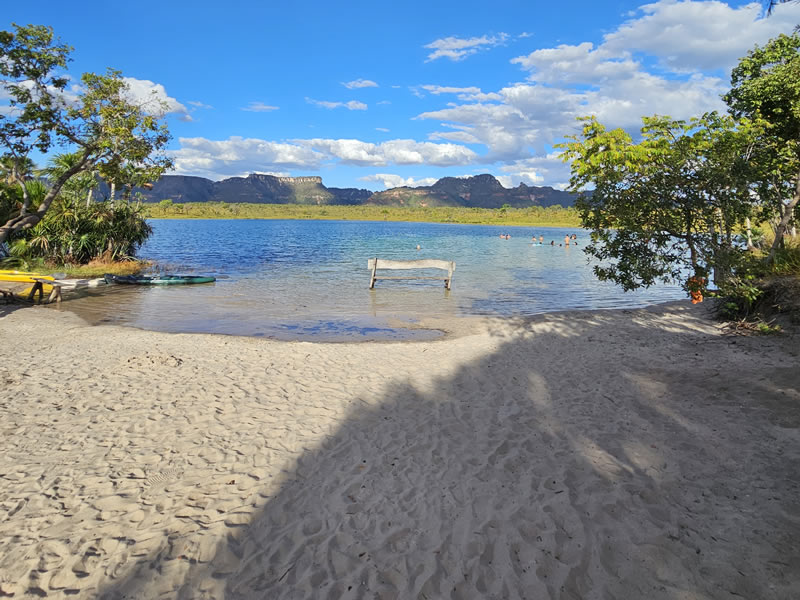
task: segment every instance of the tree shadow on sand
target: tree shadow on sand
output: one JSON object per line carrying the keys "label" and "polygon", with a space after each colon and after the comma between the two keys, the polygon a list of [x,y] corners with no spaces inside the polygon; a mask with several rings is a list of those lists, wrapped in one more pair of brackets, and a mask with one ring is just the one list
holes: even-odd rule
{"label": "tree shadow on sand", "polygon": [[[210,556],[193,559],[163,553],[150,557],[98,592],[101,598],[158,597],[199,598],[730,598],[787,598],[800,587],[800,516],[798,486],[800,406],[797,367],[764,355],[764,341],[709,336],[702,323],[686,327],[638,310],[621,313],[554,316],[495,327],[496,347],[430,383],[414,379],[395,385],[378,400],[366,390],[358,394],[349,418],[320,444],[303,452],[277,493],[265,499],[249,519],[232,523]],[[167,587],[153,583],[170,572],[170,563],[181,563],[180,585]],[[738,344],[733,361],[711,359],[716,345]]]}

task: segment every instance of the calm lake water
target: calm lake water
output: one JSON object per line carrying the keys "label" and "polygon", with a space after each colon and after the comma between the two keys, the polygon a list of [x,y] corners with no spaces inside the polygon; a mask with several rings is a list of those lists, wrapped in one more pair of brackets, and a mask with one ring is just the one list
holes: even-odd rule
{"label": "calm lake water", "polygon": [[[112,323],[170,332],[204,332],[271,337],[281,339],[345,340],[428,338],[440,335],[436,332],[406,330],[388,324],[398,319],[411,323],[424,316],[526,315],[572,309],[600,309],[641,306],[686,297],[680,287],[661,286],[626,294],[614,285],[597,281],[582,249],[589,237],[580,229],[482,226],[385,222],[254,220],[151,220],[154,233],[138,254],[157,263],[162,271],[177,274],[208,274],[217,277],[217,283],[160,287],[114,285],[70,302],[68,307],[93,323]],[[438,258],[457,262],[450,292],[438,281],[378,281],[374,290],[369,290],[368,258],[375,257],[394,259]],[[578,234],[578,247],[558,247],[566,234]],[[545,246],[531,245],[533,234],[545,236]],[[511,240],[499,239],[499,233],[510,233]]]}

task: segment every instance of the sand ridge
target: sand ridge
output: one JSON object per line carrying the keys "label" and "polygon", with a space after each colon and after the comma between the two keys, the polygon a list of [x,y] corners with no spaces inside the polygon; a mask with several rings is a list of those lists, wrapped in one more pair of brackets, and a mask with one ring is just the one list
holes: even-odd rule
{"label": "sand ridge", "polygon": [[68,313],[37,307],[0,312],[0,597],[105,598],[794,598],[800,588],[800,383],[797,336],[747,337],[724,335],[701,307],[677,303],[646,310],[582,312],[490,321],[469,334],[435,342],[322,344],[204,335],[165,334],[114,327],[90,327]]}

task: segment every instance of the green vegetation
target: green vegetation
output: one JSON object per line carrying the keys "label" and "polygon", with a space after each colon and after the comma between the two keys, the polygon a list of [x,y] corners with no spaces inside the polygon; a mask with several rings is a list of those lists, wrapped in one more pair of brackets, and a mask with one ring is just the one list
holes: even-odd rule
{"label": "green vegetation", "polygon": [[[800,276],[798,248],[786,242],[791,223],[797,221],[800,198],[800,35],[782,35],[748,54],[732,72],[732,90],[725,96],[731,115],[709,113],[686,122],[661,116],[643,117],[642,140],[638,144],[622,129],[609,131],[593,118],[585,117],[582,133],[560,145],[564,162],[571,162],[570,192],[594,188],[593,194],[581,196],[575,204],[582,223],[592,231],[587,253],[604,262],[594,268],[598,278],[615,282],[627,290],[646,287],[657,281],[682,281],[688,292],[705,292],[710,279],[716,286],[724,316],[746,317],[762,310],[769,286],[776,275]],[[768,223],[773,233],[773,242],[766,248],[767,235],[752,239],[751,221]]]}
{"label": "green vegetation", "polygon": [[[14,32],[0,31],[0,71],[12,110],[0,115],[0,174],[5,182],[0,192],[0,224],[0,242],[13,241],[12,251],[19,257],[26,253],[85,262],[102,254],[114,256],[129,252],[146,237],[148,230],[135,209],[114,205],[114,189],[118,185],[127,192],[122,195],[127,205],[133,187],[156,179],[172,165],[164,153],[170,135],[157,116],[167,108],[154,97],[140,106],[128,100],[128,87],[119,71],[109,70],[105,76],[86,72],[80,78],[82,89],[74,100],[65,101],[65,92],[69,79],[65,72],[72,48],[57,41],[50,27],[14,25]],[[43,174],[47,178],[45,186],[35,179],[29,154],[34,150],[45,153],[54,148],[68,149],[67,153],[58,156]],[[97,174],[109,182],[113,191],[109,206],[92,206],[91,190],[96,184]],[[86,199],[86,211],[79,205],[78,190]],[[53,216],[46,218],[51,206],[58,207]]]}
{"label": "green vegetation", "polygon": [[144,215],[149,218],[254,219],[307,219],[330,220],[394,221],[496,225],[509,226],[547,226],[576,227],[580,225],[577,211],[571,208],[553,207],[543,207],[490,209],[457,207],[400,207],[369,205],[347,206],[324,206],[281,204],[261,204],[197,203],[175,204],[170,200],[164,200],[156,204],[144,205]]}

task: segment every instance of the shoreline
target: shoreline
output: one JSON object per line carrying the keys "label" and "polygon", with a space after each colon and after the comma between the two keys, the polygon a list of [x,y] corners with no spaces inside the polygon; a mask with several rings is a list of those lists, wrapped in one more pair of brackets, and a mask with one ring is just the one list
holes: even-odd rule
{"label": "shoreline", "polygon": [[0,593],[14,597],[128,598],[453,597],[572,597],[725,598],[731,595],[781,600],[800,587],[800,480],[800,380],[796,329],[779,336],[732,336],[708,319],[707,308],[687,300],[644,308],[550,313],[527,318],[488,318],[442,340],[404,342],[290,342],[212,334],[169,334],[116,326],[90,326],[70,312],[0,306],[0,335],[5,351],[0,366],[0,578]]}
{"label": "shoreline", "polygon": [[[344,338],[340,339],[324,338],[325,334],[294,339],[290,339],[260,335],[196,331],[167,331],[142,327],[125,323],[91,322],[79,311],[67,305],[45,305],[37,306],[60,314],[67,313],[87,327],[116,327],[138,331],[174,335],[204,335],[264,340],[280,343],[367,344],[419,343],[451,340],[485,331],[492,323],[512,322],[516,324],[531,324],[550,317],[561,317],[578,316],[586,314],[625,311],[655,311],[683,305],[689,300],[666,300],[666,301],[631,307],[584,309],[569,309],[549,311],[528,315],[477,315],[455,316],[426,315],[419,317],[405,314],[384,316],[379,319],[388,328],[398,331],[408,331],[412,335],[407,338]],[[434,337],[413,337],[413,333],[418,331],[442,334]],[[13,309],[22,308],[34,308],[29,305],[15,305]],[[703,310],[710,310],[711,302],[707,302]]]}

